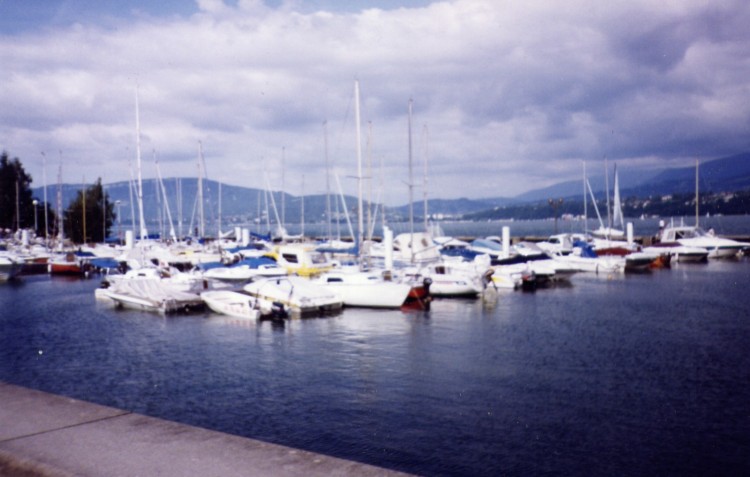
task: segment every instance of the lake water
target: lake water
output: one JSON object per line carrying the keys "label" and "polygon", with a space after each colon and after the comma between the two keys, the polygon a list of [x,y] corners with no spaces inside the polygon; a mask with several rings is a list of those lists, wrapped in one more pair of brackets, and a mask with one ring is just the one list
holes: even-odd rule
{"label": "lake water", "polygon": [[745,295],[750,277],[750,258],[693,265],[680,264],[650,273],[619,276],[575,275],[569,285],[543,289],[534,293],[506,292],[476,300],[436,300],[430,312],[347,310],[336,316],[288,321],[282,325],[236,320],[209,313],[171,317],[109,308],[94,301],[97,279],[73,280],[36,276],[0,286],[0,380],[198,426],[423,475],[747,475],[750,471],[750,306]]}

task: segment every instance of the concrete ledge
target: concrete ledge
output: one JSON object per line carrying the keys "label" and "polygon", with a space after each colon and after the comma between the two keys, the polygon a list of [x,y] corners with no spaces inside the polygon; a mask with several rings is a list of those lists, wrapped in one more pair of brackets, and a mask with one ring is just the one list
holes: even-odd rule
{"label": "concrete ledge", "polygon": [[372,466],[145,416],[0,382],[0,475],[25,476],[166,476],[353,476],[387,476],[403,474]]}

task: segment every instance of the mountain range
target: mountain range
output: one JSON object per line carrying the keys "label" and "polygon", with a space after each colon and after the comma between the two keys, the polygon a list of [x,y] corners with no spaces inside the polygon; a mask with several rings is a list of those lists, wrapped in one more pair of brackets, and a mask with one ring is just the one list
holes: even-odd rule
{"label": "mountain range", "polygon": [[[266,211],[274,224],[278,220],[290,223],[299,223],[303,207],[306,222],[319,222],[325,219],[327,197],[323,194],[300,197],[279,192],[268,194],[263,190],[222,184],[211,180],[204,180],[204,220],[208,223],[215,221],[219,213],[219,192],[221,188],[221,213],[224,220],[242,223],[257,220],[266,221]],[[500,197],[481,199],[428,199],[429,214],[441,214],[447,217],[457,217],[494,208],[544,202],[551,198],[575,199],[580,201],[583,193],[582,180],[564,182],[527,192],[512,198]],[[647,172],[619,170],[620,196],[642,198],[695,191],[695,166]],[[701,163],[699,167],[699,181],[701,192],[741,191],[750,189],[750,152],[735,155]],[[184,224],[195,226],[199,221],[198,182],[196,178],[164,179],[164,186],[173,222],[181,216]],[[103,185],[111,201],[118,201],[121,220],[127,224],[131,220],[131,212],[138,213],[128,181]],[[157,220],[160,215],[166,220],[166,208],[161,206],[162,198],[156,179],[145,179],[143,183],[144,215],[151,221]],[[344,204],[352,218],[356,213],[357,199],[351,196],[340,197],[334,195],[330,197],[332,213],[345,221]],[[62,206],[65,209],[84,185],[61,184]],[[591,186],[597,198],[605,195],[604,173],[596,174],[589,172]],[[387,212],[392,220],[407,219],[409,208],[408,204],[396,207],[388,207]],[[47,191],[48,200],[55,209],[57,185],[49,185]],[[422,217],[423,205],[419,202],[414,204],[415,215]],[[39,187],[32,190],[36,198],[43,199],[43,188]],[[372,213],[379,214],[383,211],[374,206]]]}

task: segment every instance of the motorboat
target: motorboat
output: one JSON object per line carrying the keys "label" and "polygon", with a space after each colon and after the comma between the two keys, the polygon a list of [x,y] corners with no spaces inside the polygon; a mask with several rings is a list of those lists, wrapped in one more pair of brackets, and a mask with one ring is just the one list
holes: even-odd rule
{"label": "motorboat", "polygon": [[340,296],[345,306],[383,308],[398,308],[404,305],[412,287],[408,284],[384,279],[383,272],[367,271],[359,271],[333,270],[324,273],[312,280],[312,282],[330,290]]}
{"label": "motorboat", "polygon": [[514,265],[506,265],[493,267],[490,284],[494,289],[501,289],[514,290],[519,288],[530,289],[536,288],[536,278],[533,272],[524,264],[516,264]]}
{"label": "motorboat", "polygon": [[122,280],[111,286],[98,289],[96,293],[97,298],[107,298],[113,301],[118,307],[142,310],[166,314],[178,312],[186,312],[204,309],[204,302],[198,294],[181,291],[167,286],[159,278],[145,278],[141,279],[134,279]]}
{"label": "motorboat", "polygon": [[243,286],[243,291],[255,297],[282,304],[286,307],[290,313],[302,315],[326,313],[339,311],[343,305],[343,300],[339,294],[299,276],[284,276],[286,277],[265,278],[259,279]]}
{"label": "motorboat", "polygon": [[216,313],[238,318],[255,319],[266,317],[281,318],[286,316],[286,312],[283,305],[255,297],[239,291],[225,290],[211,290],[200,293],[200,296],[209,308]]}
{"label": "motorboat", "polygon": [[626,262],[624,257],[615,255],[603,256],[599,256],[588,242],[580,241],[575,241],[574,246],[573,253],[567,255],[555,256],[555,260],[560,263],[564,263],[577,269],[582,272],[605,273],[609,274],[614,273],[621,273],[625,272]]}
{"label": "motorboat", "polygon": [[102,282],[102,288],[112,287],[124,282],[151,280],[161,283],[161,285],[174,291],[198,294],[209,288],[209,282],[200,275],[186,272],[181,272],[176,269],[150,266],[127,270],[124,274],[114,274],[105,276]]}
{"label": "motorboat", "polygon": [[423,276],[431,278],[430,293],[434,296],[459,297],[476,297],[484,290],[492,274],[488,257],[482,256],[487,260],[476,262],[470,262],[462,260],[458,257],[444,257],[440,262],[429,264],[421,269]]}
{"label": "motorboat", "polygon": [[750,248],[750,243],[742,242],[726,238],[720,237],[697,226],[679,226],[675,227],[667,227],[660,234],[659,241],[663,243],[672,243],[676,242],[680,245],[705,249],[708,253],[708,258],[733,258],[737,256],[745,249]]}
{"label": "motorboat", "polygon": [[288,273],[306,277],[314,276],[329,270],[335,265],[327,260],[324,254],[316,250],[316,247],[310,244],[287,244],[279,246],[270,254],[276,261],[278,265],[286,269]]}
{"label": "motorboat", "polygon": [[269,257],[259,257],[257,258],[247,258],[228,266],[219,266],[210,268],[202,274],[205,278],[231,282],[246,282],[258,277],[271,277],[284,276],[288,274],[287,269],[278,265],[274,260]]}
{"label": "motorboat", "polygon": [[655,253],[668,254],[674,261],[684,263],[692,263],[707,262],[709,253],[707,248],[682,245],[678,242],[658,242],[642,249],[644,252]]}

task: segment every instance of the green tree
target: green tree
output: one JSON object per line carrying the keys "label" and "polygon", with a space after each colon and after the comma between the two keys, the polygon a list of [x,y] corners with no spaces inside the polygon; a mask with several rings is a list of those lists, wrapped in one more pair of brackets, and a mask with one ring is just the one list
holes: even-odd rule
{"label": "green tree", "polygon": [[103,242],[107,236],[115,220],[114,203],[110,201],[101,183],[100,177],[96,183],[77,193],[76,197],[64,212],[64,226],[65,236],[75,243],[98,242]]}
{"label": "green tree", "polygon": [[34,208],[32,194],[30,186],[32,178],[24,169],[18,158],[10,159],[8,153],[3,151],[0,157],[0,228],[16,230],[20,228],[29,228],[34,226]]}

